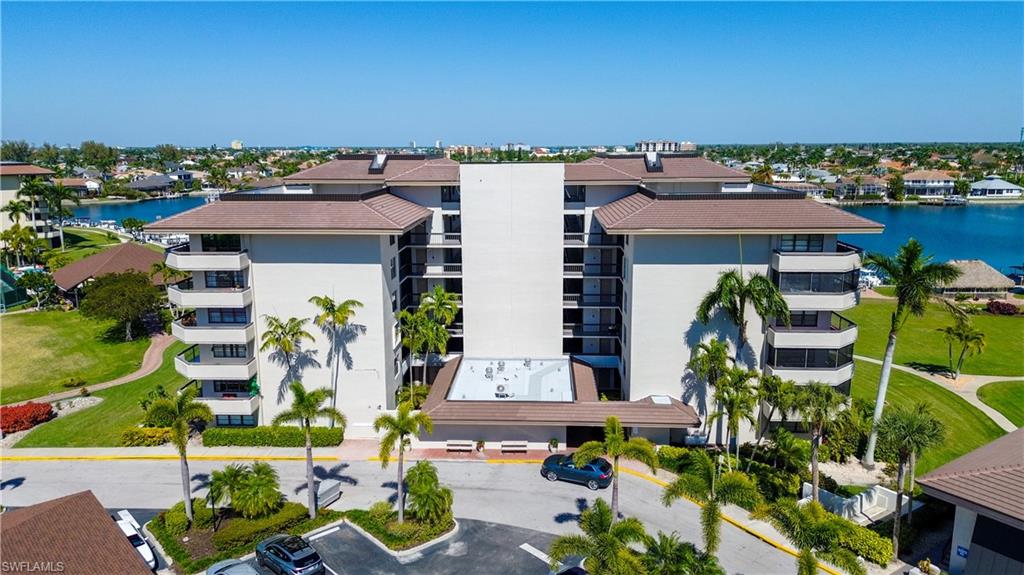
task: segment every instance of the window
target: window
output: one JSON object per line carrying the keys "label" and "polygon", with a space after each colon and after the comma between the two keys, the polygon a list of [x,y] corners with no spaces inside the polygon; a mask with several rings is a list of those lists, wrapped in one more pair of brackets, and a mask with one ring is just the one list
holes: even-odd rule
{"label": "window", "polygon": [[234,415],[217,415],[215,418],[215,425],[221,427],[251,427],[256,425],[255,417],[251,415],[244,416]]}
{"label": "window", "polygon": [[248,357],[248,350],[246,344],[218,344],[211,346],[213,356],[216,358],[244,358]]}
{"label": "window", "polygon": [[853,360],[853,345],[851,344],[839,349],[775,348],[769,344],[766,362],[769,366],[780,368],[807,369],[833,369],[850,364]]}
{"label": "window", "polygon": [[461,193],[460,186],[442,186],[441,191],[441,201],[447,203],[459,203],[461,199]]}
{"label": "window", "polygon": [[799,311],[790,313],[790,321],[791,327],[815,327],[817,324],[817,320],[818,312],[814,311]]}
{"label": "window", "polygon": [[586,186],[580,185],[566,185],[564,188],[564,203],[578,203],[586,201]]}
{"label": "window", "polygon": [[395,280],[396,276],[396,259],[391,257],[390,262],[390,278]]}
{"label": "window", "polygon": [[393,312],[397,312],[398,308],[398,299],[397,292],[392,292],[391,295],[391,304],[392,310]]}
{"label": "window", "polygon": [[389,235],[389,245],[395,245],[396,241],[396,236],[394,235]]}
{"label": "window", "polygon": [[241,251],[240,235],[212,234],[203,234],[201,237],[201,243],[202,251],[209,252],[236,252]]}
{"label": "window", "polygon": [[847,293],[857,290],[859,270],[842,273],[820,273],[803,272],[793,273],[789,272],[783,273],[773,270],[772,278],[781,291],[787,293],[797,293],[801,292],[814,293]]}
{"label": "window", "polygon": [[208,321],[212,324],[244,324],[248,323],[248,315],[246,309],[242,308],[212,308],[207,310]]}
{"label": "window", "polygon": [[584,215],[564,215],[564,233],[584,233]]}
{"label": "window", "polygon": [[248,394],[251,388],[251,384],[249,381],[239,380],[213,380],[214,393],[239,393]]}
{"label": "window", "polygon": [[205,284],[207,288],[239,288],[243,286],[243,277],[241,271],[205,271]]}
{"label": "window", "polygon": [[824,236],[819,234],[798,234],[794,235],[782,235],[780,240],[779,251],[786,252],[822,252]]}
{"label": "window", "polygon": [[627,326],[623,325],[622,328],[621,335],[622,333],[622,343],[623,345],[627,345]]}
{"label": "window", "polygon": [[461,233],[461,217],[457,215],[443,215],[443,225],[445,233]]}

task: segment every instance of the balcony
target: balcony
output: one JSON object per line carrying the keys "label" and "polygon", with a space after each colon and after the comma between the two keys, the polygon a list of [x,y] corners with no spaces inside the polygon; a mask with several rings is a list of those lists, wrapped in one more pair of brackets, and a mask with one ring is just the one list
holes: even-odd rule
{"label": "balcony", "polygon": [[180,388],[179,393],[191,386],[198,390],[197,401],[209,406],[214,415],[228,415],[251,416],[258,410],[260,403],[260,396],[243,393],[224,393],[206,392],[200,381],[191,381]]}
{"label": "balcony", "polygon": [[[404,309],[419,307],[426,293],[408,293],[403,295],[401,302],[401,308]],[[460,307],[462,307],[463,302],[461,293],[455,293],[449,292]]]}
{"label": "balcony", "polygon": [[236,308],[249,306],[252,302],[252,291],[250,287],[238,288],[214,288],[194,289],[178,286],[167,287],[168,299],[172,304],[182,307],[193,308]]}
{"label": "balcony", "polygon": [[172,322],[172,335],[187,344],[245,344],[255,339],[255,325],[251,322],[244,324],[214,324],[196,325],[194,315],[189,315]]}
{"label": "balcony", "polygon": [[830,348],[837,349],[854,343],[858,333],[857,325],[848,319],[834,312],[831,316],[829,325],[823,326],[801,326],[787,327],[783,325],[769,325],[767,333],[767,343],[777,348]]}
{"label": "balcony", "polygon": [[859,292],[855,291],[841,293],[816,293],[812,292],[802,293],[782,293],[787,304],[792,311],[812,310],[841,311],[849,309],[857,305],[859,301]]}
{"label": "balcony", "polygon": [[772,255],[772,268],[780,272],[846,272],[859,269],[861,265],[862,249],[839,241],[835,252],[792,252],[775,250]]}
{"label": "balcony", "polygon": [[447,330],[451,337],[463,337],[464,333],[464,324],[460,322],[461,323],[453,323],[448,326]]}
{"label": "balcony", "polygon": [[609,247],[621,247],[623,244],[622,236],[612,236],[604,234],[584,233],[564,233],[564,247],[584,247],[588,246]]}
{"label": "balcony", "polygon": [[246,250],[236,251],[215,251],[206,252],[200,251],[191,251],[188,243],[168,250],[166,262],[170,267],[185,271],[216,271],[221,270],[236,271],[249,267],[249,258]]}
{"label": "balcony", "polygon": [[607,307],[621,307],[621,294],[590,294],[570,293],[568,294],[563,294],[563,307],[568,308]]}
{"label": "balcony", "polygon": [[834,368],[793,368],[766,366],[765,372],[770,375],[775,375],[785,380],[792,380],[799,384],[815,381],[834,386],[842,384],[853,378],[854,364],[850,363]]}
{"label": "balcony", "polygon": [[620,277],[621,270],[619,265],[615,264],[587,263],[565,263],[563,267],[565,277]]}
{"label": "balcony", "polygon": [[249,379],[256,375],[256,358],[215,358],[211,357],[201,361],[198,348],[194,345],[176,356],[175,361],[175,368],[178,373],[189,379],[200,380],[208,379],[233,380]]}
{"label": "balcony", "polygon": [[431,263],[427,264],[421,263],[404,264],[401,268],[401,275],[405,277],[411,276],[429,278],[461,277],[462,273],[462,263]]}
{"label": "balcony", "polygon": [[407,233],[399,238],[399,250],[408,246],[430,247],[432,246],[443,247],[457,247],[461,246],[461,233]]}
{"label": "balcony", "polygon": [[620,326],[617,324],[596,324],[574,323],[563,323],[563,337],[600,337],[619,338]]}

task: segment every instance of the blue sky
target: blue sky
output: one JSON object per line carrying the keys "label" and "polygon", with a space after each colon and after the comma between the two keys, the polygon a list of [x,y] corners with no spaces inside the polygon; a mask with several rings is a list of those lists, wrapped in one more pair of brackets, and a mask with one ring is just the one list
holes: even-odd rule
{"label": "blue sky", "polygon": [[66,144],[94,138],[114,145],[223,145],[236,137],[251,145],[402,145],[409,142],[566,144],[624,143],[643,138],[673,138],[705,143],[936,141],[1015,141],[1024,122],[1024,3],[979,4],[723,4],[241,4],[26,4],[3,2],[2,17],[2,138]]}

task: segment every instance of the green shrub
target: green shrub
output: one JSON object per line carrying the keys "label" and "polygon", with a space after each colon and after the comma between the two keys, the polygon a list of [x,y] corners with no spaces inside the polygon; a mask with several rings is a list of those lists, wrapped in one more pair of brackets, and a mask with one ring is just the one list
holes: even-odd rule
{"label": "green shrub", "polygon": [[[185,513],[184,501],[177,503],[168,510],[162,514],[162,519],[165,529],[172,535],[180,535],[185,533],[189,527],[188,519]],[[193,498],[193,523],[192,527],[202,529],[210,528],[213,524],[213,512],[207,505],[205,500],[201,498]]]}
{"label": "green shrub", "polygon": [[393,506],[387,501],[378,501],[372,505],[367,512],[370,519],[376,523],[385,524],[390,520],[394,511]]}
{"label": "green shrub", "polygon": [[798,497],[801,485],[801,480],[798,474],[776,469],[769,465],[756,461],[747,460],[743,463],[744,467],[749,464],[749,475],[753,478],[762,497],[768,501],[773,501],[783,498],[794,498]]}
{"label": "green shrub", "polygon": [[849,528],[840,533],[836,543],[841,547],[848,550],[870,562],[883,566],[887,565],[893,554],[893,548],[891,539],[882,536],[867,528],[848,522]]}
{"label": "green shrub", "polygon": [[682,447],[662,446],[657,450],[658,466],[663,469],[674,472],[678,471],[679,465],[685,456],[690,450]]}
{"label": "green shrub", "polygon": [[[210,447],[215,446],[283,447],[305,447],[305,435],[301,428],[293,426],[260,426],[248,428],[221,428],[215,427],[205,430],[202,435],[204,446]],[[317,447],[331,447],[339,445],[344,439],[343,428],[312,427],[311,432],[312,446]]]}
{"label": "green shrub", "polygon": [[126,447],[145,446],[157,446],[162,445],[171,441],[171,429],[164,427],[154,427],[150,428],[130,428],[123,431],[121,437],[121,445]]}
{"label": "green shrub", "polygon": [[61,382],[62,387],[69,388],[74,388],[83,386],[87,383],[83,378],[79,377],[71,377]]}
{"label": "green shrub", "polygon": [[402,550],[414,547],[437,538],[454,528],[454,521],[449,517],[447,521],[433,525],[408,518],[401,524],[396,523],[397,512],[392,511],[384,522],[378,514],[372,515],[370,511],[355,509],[345,513],[347,519],[364,530],[392,550]]}
{"label": "green shrub", "polygon": [[220,550],[229,550],[256,542],[300,523],[307,517],[308,512],[306,507],[294,502],[289,502],[284,504],[278,512],[266,517],[255,519],[247,519],[235,518],[222,529],[213,534],[212,539],[214,546]]}

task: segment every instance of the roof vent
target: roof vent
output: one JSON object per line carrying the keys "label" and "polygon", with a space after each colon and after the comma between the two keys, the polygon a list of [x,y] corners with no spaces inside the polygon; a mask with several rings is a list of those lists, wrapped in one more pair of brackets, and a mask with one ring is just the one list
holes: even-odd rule
{"label": "roof vent", "polygon": [[374,174],[383,174],[389,156],[385,153],[379,153],[374,155],[369,169],[369,173]]}
{"label": "roof vent", "polygon": [[660,405],[671,405],[672,401],[670,397],[666,395],[653,395],[650,396],[653,403]]}
{"label": "roof vent", "polygon": [[644,157],[645,165],[647,172],[662,172],[663,170],[662,162],[659,153],[655,152],[645,152]]}

